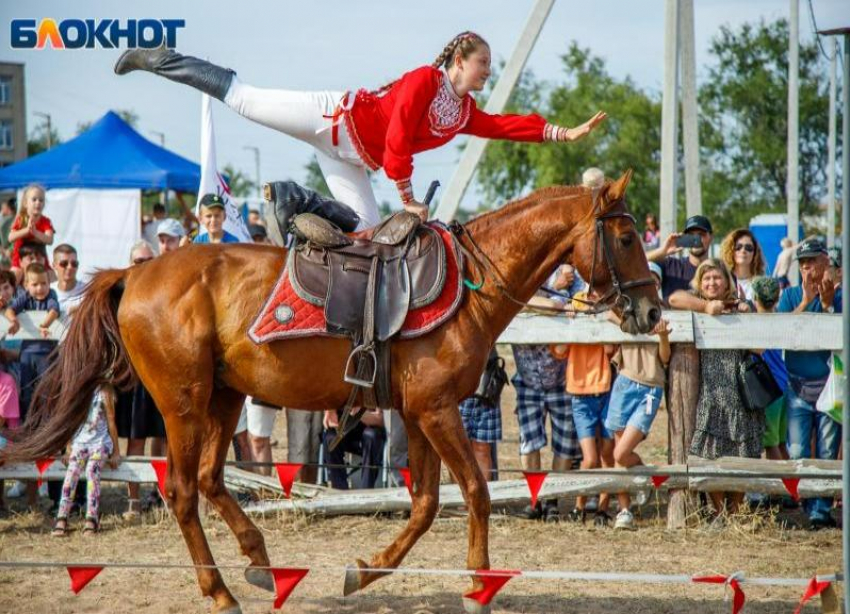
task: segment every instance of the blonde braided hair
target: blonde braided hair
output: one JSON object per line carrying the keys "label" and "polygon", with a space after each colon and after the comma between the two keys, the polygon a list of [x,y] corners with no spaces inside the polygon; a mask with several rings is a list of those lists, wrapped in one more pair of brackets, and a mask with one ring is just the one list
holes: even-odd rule
{"label": "blonde braided hair", "polygon": [[[464,60],[481,46],[489,46],[487,42],[479,35],[470,31],[465,31],[454,37],[444,48],[431,64],[432,68],[449,68],[456,55],[460,55]],[[391,89],[398,81],[397,79],[371,92],[377,96],[381,96]]]}

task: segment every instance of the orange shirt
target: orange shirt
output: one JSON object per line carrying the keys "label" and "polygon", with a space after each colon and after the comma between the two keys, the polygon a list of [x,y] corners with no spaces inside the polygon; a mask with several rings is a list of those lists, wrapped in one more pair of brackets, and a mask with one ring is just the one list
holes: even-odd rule
{"label": "orange shirt", "polygon": [[612,384],[612,372],[609,359],[602,344],[570,344],[568,348],[568,356],[566,380],[566,389],[568,393],[581,395],[600,394],[609,392]]}

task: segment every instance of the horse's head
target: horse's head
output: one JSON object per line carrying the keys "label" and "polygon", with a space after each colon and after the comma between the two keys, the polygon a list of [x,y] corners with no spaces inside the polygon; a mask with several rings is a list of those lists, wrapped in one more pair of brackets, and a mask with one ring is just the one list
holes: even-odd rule
{"label": "horse's head", "polygon": [[661,306],[653,277],[650,273],[642,242],[637,230],[634,218],[629,214],[625,200],[625,193],[633,172],[629,169],[617,180],[603,185],[593,199],[594,206],[591,213],[581,223],[581,235],[573,247],[573,262],[599,300],[610,305],[621,320],[621,330],[631,334],[650,332],[661,318]]}

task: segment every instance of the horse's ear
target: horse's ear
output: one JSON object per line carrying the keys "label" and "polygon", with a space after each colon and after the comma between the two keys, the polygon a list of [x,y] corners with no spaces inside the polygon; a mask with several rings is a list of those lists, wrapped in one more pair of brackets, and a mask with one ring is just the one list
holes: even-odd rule
{"label": "horse's ear", "polygon": [[607,194],[609,203],[621,200],[624,196],[633,174],[632,169],[628,169],[619,179],[610,186]]}

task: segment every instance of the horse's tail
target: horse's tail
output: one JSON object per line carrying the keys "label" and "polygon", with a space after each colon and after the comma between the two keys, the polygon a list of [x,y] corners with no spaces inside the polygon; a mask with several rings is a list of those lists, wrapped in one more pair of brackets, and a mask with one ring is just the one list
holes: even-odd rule
{"label": "horse's tail", "polygon": [[24,424],[20,433],[0,457],[4,463],[33,461],[60,453],[87,417],[92,397],[98,386],[109,383],[120,389],[128,388],[135,382],[136,376],[119,333],[117,311],[124,289],[125,270],[106,270],[97,273],[87,285],[84,298],[73,316],[65,337],[54,356],[54,362],[39,380]]}

